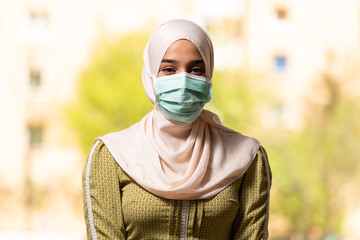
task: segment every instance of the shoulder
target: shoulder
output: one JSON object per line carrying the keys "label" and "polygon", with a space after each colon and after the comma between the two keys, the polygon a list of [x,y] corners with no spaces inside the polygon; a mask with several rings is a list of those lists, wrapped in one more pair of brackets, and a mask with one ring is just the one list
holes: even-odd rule
{"label": "shoulder", "polygon": [[271,184],[272,175],[268,158],[266,151],[263,146],[260,145],[254,158],[253,161],[248,169],[246,173],[246,175],[254,177],[264,178],[268,180]]}
{"label": "shoulder", "polygon": [[257,158],[258,159],[262,161],[263,162],[268,162],[268,158],[267,153],[265,149],[262,145],[260,145],[257,151],[256,156],[254,160]]}
{"label": "shoulder", "polygon": [[269,164],[267,153],[265,149],[262,145],[259,145],[258,149],[255,155],[253,160],[252,165],[260,165],[265,167],[270,165]]}
{"label": "shoulder", "polygon": [[89,153],[86,166],[87,172],[104,172],[106,175],[106,172],[116,172],[118,167],[116,163],[116,162],[106,146],[103,141],[99,140],[96,140]]}
{"label": "shoulder", "polygon": [[83,177],[82,175],[84,181],[93,181],[97,182],[104,181],[100,179],[105,179],[109,180],[111,179],[116,180],[114,179],[123,180],[129,180],[129,177],[124,171],[114,158],[111,153],[108,149],[105,143],[100,140],[97,140],[92,147],[88,156],[87,161],[84,167],[83,172]]}
{"label": "shoulder", "polygon": [[107,158],[110,153],[107,147],[101,139],[97,139],[94,143],[90,150],[88,157],[88,161],[93,161],[98,159],[99,158]]}

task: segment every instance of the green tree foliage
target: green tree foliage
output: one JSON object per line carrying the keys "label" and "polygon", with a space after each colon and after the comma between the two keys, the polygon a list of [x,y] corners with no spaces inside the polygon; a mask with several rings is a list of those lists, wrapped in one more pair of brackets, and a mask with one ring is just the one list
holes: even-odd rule
{"label": "green tree foliage", "polygon": [[142,54],[146,41],[149,36],[145,34],[133,34],[117,40],[103,40],[94,48],[94,53],[87,66],[82,73],[77,85],[77,97],[67,108],[66,113],[70,125],[78,137],[80,145],[84,152],[87,153],[96,137],[100,136],[113,131],[118,131],[127,127],[140,120],[152,107],[144,92],[142,85],[141,76],[143,63]]}
{"label": "green tree foliage", "polygon": [[322,88],[326,93],[327,99],[326,103],[321,105],[309,102],[310,116],[301,132],[288,132],[284,138],[272,144],[271,151],[271,157],[276,189],[272,204],[272,212],[285,216],[290,222],[290,232],[300,233],[306,238],[315,232],[321,236],[340,234],[345,206],[345,200],[349,194],[345,190],[351,188],[355,190],[359,187],[359,167],[358,158],[360,154],[360,114],[360,104],[356,100],[349,97],[341,90],[339,82],[326,73],[322,78],[323,84]]}
{"label": "green tree foliage", "polygon": [[210,102],[206,107],[219,115],[222,120],[227,126],[247,135],[256,135],[261,133],[258,130],[259,128],[261,112],[261,108],[266,104],[266,100],[270,98],[269,94],[265,89],[264,83],[261,80],[262,78],[254,76],[250,77],[243,74],[238,70],[222,69],[216,69],[213,78],[213,96]]}

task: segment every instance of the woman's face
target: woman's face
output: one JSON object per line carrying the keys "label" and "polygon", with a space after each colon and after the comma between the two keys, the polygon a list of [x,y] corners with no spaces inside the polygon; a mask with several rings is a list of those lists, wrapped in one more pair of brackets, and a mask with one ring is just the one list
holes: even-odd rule
{"label": "woman's face", "polygon": [[201,55],[197,48],[190,40],[181,39],[174,42],[167,50],[164,56],[160,65],[159,70],[157,77],[159,77],[185,72],[195,75],[202,76],[206,77],[205,69],[205,65]]}

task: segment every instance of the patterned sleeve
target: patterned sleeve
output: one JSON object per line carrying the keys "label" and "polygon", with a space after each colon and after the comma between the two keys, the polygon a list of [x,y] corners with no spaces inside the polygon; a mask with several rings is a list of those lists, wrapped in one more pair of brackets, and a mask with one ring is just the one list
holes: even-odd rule
{"label": "patterned sleeve", "polygon": [[125,230],[122,212],[121,195],[118,171],[119,169],[106,147],[101,141],[97,141],[91,149],[87,162],[84,169],[82,178],[83,188],[84,212],[88,239],[98,240],[103,239],[126,239],[126,235]]}
{"label": "patterned sleeve", "polygon": [[261,146],[253,162],[243,177],[239,192],[240,208],[233,227],[234,237],[235,240],[253,240],[268,239],[269,198],[270,196],[271,178],[272,178],[265,150]]}

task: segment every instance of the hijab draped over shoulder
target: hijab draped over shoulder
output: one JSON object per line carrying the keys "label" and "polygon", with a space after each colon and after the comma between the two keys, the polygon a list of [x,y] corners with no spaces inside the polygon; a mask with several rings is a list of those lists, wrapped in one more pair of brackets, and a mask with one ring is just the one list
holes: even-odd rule
{"label": "hijab draped over shoulder", "polygon": [[[242,176],[250,165],[256,154],[260,144],[256,139],[245,136],[224,126],[217,115],[204,109],[198,119],[191,123],[186,124],[173,122],[164,117],[156,105],[153,110],[143,117],[141,121],[124,130],[108,134],[97,139],[102,140],[118,164],[135,182],[148,191],[158,196],[171,199],[185,200],[196,199],[205,199],[213,196]],[[153,82],[157,75],[162,58],[171,44],[180,39],[186,39],[192,42],[198,49],[205,63],[206,76],[211,82],[214,65],[213,47],[210,39],[206,32],[199,26],[187,20],[172,20],[161,25],[155,30],[145,48],[144,53],[144,64],[142,76],[142,80],[146,95],[154,105],[155,99],[155,94]]]}

